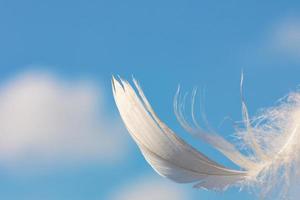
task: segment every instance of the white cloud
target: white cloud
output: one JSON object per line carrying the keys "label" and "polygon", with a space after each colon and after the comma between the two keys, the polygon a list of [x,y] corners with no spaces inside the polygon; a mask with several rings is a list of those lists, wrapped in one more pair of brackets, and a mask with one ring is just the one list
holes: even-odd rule
{"label": "white cloud", "polygon": [[21,166],[31,166],[35,164],[47,165],[78,162],[109,162],[113,160],[118,160],[126,150],[125,145],[119,134],[121,123],[108,117],[104,109],[103,97],[101,91],[90,82],[78,81],[61,81],[48,74],[42,73],[28,73],[23,74],[8,82],[0,88],[0,166],[16,167]]}
{"label": "white cloud", "polygon": [[272,29],[268,37],[269,39],[269,49],[277,54],[281,55],[282,56],[287,56],[287,57],[300,59],[300,19],[295,17],[291,18],[286,18],[277,23]]}
{"label": "white cloud", "polygon": [[134,180],[134,182],[130,184],[126,183],[124,187],[119,190],[116,190],[110,199],[113,200],[155,200],[186,200],[191,198],[186,191],[180,187],[181,185],[174,183],[170,181],[157,176],[154,177],[145,177]]}

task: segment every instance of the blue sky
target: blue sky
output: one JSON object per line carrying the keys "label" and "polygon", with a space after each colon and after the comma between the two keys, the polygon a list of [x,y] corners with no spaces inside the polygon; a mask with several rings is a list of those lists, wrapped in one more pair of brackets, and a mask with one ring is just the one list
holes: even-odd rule
{"label": "blue sky", "polygon": [[[181,135],[211,156],[229,165],[219,154],[187,137],[177,123],[173,113],[172,100],[179,82],[186,92],[195,87],[205,91],[205,111],[210,124],[222,135],[228,139],[233,132],[234,121],[241,120],[239,85],[241,70],[245,75],[245,96],[252,116],[261,108],[271,106],[280,98],[297,88],[300,82],[300,1],[199,1],[194,0],[180,1],[139,1],[135,0],[121,1],[57,1],[12,1],[0,0],[0,98],[0,118],[6,120],[4,125],[0,125],[0,130],[5,133],[1,138],[10,144],[1,148],[0,159],[0,198],[10,200],[47,199],[51,200],[72,199],[105,199],[120,200],[139,195],[139,199],[144,199],[155,190],[166,196],[162,199],[171,198],[170,194],[178,194],[177,198],[194,199],[254,199],[246,191],[238,192],[236,188],[222,194],[191,189],[191,185],[178,185],[162,179],[146,163],[120,121],[112,96],[110,83],[111,75],[119,75],[130,80],[132,75],[139,80],[147,96],[160,117],[171,127]],[[46,128],[41,131],[35,125],[39,123]],[[55,127],[61,120],[68,123]],[[138,195],[131,192],[141,191]]]}

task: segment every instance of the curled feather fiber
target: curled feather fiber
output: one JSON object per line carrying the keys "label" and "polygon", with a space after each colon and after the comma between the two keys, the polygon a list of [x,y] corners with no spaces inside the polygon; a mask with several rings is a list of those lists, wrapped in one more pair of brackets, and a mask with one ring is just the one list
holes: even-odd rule
{"label": "curled feather fiber", "polygon": [[115,101],[121,117],[128,131],[138,146],[146,160],[158,174],[179,183],[194,183],[194,187],[199,188],[204,188],[210,190],[224,190],[231,186],[237,186],[241,188],[249,186],[258,188],[261,198],[264,199],[274,193],[281,199],[286,198],[292,182],[297,181],[299,176],[300,152],[300,93],[291,93],[276,106],[265,110],[257,116],[250,119],[245,102],[242,98],[242,109],[244,128],[237,130],[235,134],[239,137],[247,151],[242,151],[234,145],[217,134],[205,131],[199,126],[195,118],[194,111],[194,99],[196,92],[193,92],[192,99],[192,125],[184,118],[184,103],[179,88],[175,96],[174,108],[177,119],[183,128],[194,136],[209,144],[220,152],[238,166],[238,170],[226,167],[214,161],[198,151],[179,137],[165,124],[161,121],[152,108],[137,81],[133,79],[135,89],[125,80],[121,79],[117,80],[113,76],[112,81],[113,93]]}

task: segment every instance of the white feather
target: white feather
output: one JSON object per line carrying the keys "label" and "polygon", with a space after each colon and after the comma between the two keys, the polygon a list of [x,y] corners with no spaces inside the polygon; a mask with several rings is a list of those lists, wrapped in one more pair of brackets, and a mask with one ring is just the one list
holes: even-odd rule
{"label": "white feather", "polygon": [[[198,124],[192,111],[192,118],[195,126],[191,126],[184,118],[183,107],[180,96],[179,89],[176,94],[174,103],[175,113],[180,123],[186,130],[214,147],[239,166],[241,170],[236,170],[228,168],[214,161],[195,149],[180,138],[165,124],[160,120],[151,107],[138,83],[134,80],[137,93],[127,81],[122,80],[116,80],[114,77],[112,81],[114,98],[122,119],[130,134],[137,144],[145,158],[155,171],[162,176],[180,183],[187,183],[194,182],[196,187],[218,190],[226,189],[229,186],[234,185],[245,186],[249,185],[260,186],[262,199],[282,183],[286,187],[278,191],[280,198],[286,195],[292,177],[297,180],[300,171],[298,168],[300,161],[300,132],[299,128],[300,116],[300,93],[292,93],[281,104],[276,107],[266,110],[260,115],[250,120],[244,100],[242,100],[242,107],[245,129],[237,131],[236,135],[239,136],[250,152],[246,154],[241,153],[234,145],[216,134],[210,133],[206,133]],[[194,101],[193,99],[192,106],[192,110]]]}

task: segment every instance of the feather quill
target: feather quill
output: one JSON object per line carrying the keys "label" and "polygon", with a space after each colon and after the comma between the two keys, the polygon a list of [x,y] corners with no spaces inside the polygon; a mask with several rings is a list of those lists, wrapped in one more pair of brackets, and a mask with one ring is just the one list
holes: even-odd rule
{"label": "feather quill", "polygon": [[284,186],[277,195],[281,198],[286,196],[291,181],[299,177],[300,151],[300,93],[291,93],[277,106],[266,110],[252,119],[250,119],[245,102],[242,97],[242,111],[245,128],[235,133],[246,146],[249,150],[249,153],[243,153],[231,143],[215,133],[209,133],[203,130],[198,124],[195,118],[194,111],[194,103],[195,93],[193,93],[192,108],[192,117],[194,125],[190,125],[184,117],[184,106],[179,89],[176,93],[174,103],[175,114],[182,127],[188,132],[215,148],[234,163],[239,166],[240,170],[237,170],[226,167],[214,161],[198,151],[179,137],[165,124],[161,121],[154,111],[136,80],[133,80],[135,89],[126,81],[120,78],[119,81],[113,77],[112,81],[113,93],[115,101],[121,117],[128,131],[138,146],[145,159],[158,174],[179,183],[194,183],[194,187],[212,190],[223,190],[230,186],[258,186],[262,199],[271,193],[280,185]]}

